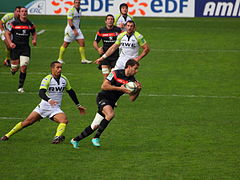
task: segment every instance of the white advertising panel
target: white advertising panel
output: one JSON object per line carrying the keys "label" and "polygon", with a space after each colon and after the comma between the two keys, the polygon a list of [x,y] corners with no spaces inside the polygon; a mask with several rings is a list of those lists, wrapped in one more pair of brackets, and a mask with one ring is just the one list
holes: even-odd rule
{"label": "white advertising panel", "polygon": [[[81,0],[81,8],[83,12],[83,15],[88,16],[104,16],[110,13],[115,15],[119,13],[119,5],[122,3],[127,3],[129,8],[129,14],[134,16],[149,17],[194,17],[195,0]],[[27,7],[30,14],[36,14],[57,15],[65,15],[69,8],[73,7],[73,0],[37,0],[28,4]]]}

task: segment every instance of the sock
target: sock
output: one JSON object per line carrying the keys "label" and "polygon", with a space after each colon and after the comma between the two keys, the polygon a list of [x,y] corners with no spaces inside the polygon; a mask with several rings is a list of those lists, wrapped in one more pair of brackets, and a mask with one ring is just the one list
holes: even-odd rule
{"label": "sock", "polygon": [[66,48],[62,46],[61,45],[59,53],[59,57],[58,60],[63,60],[63,58]]}
{"label": "sock", "polygon": [[82,60],[86,60],[85,49],[85,47],[79,47],[79,50],[81,57]]}
{"label": "sock", "polygon": [[101,122],[96,134],[94,137],[95,138],[99,138],[102,133],[108,125],[110,121],[109,121],[105,119],[104,118]]}
{"label": "sock", "polygon": [[22,88],[24,84],[24,82],[26,78],[26,73],[20,72],[19,79],[19,87],[17,88]]}
{"label": "sock", "polygon": [[15,125],[13,129],[8,132],[5,136],[9,137],[16,133],[17,132],[22,129],[21,123],[23,122],[19,122],[19,123]]}
{"label": "sock", "polygon": [[93,130],[92,130],[91,126],[87,126],[89,127],[85,128],[85,130],[78,136],[74,138],[75,141],[79,141],[90,135],[95,131]]}
{"label": "sock", "polygon": [[60,136],[64,133],[66,126],[66,124],[64,123],[60,123],[57,128],[57,130],[55,136]]}
{"label": "sock", "polygon": [[5,52],[6,50],[6,59],[10,59],[10,49],[9,51],[6,47]]}

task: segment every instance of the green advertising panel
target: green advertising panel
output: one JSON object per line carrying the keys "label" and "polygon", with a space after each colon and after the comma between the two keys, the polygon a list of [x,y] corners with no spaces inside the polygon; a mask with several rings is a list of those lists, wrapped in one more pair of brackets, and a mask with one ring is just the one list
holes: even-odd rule
{"label": "green advertising panel", "polygon": [[31,2],[32,1],[34,0],[1,0],[0,10],[0,14],[2,12],[13,12],[16,6],[24,6]]}

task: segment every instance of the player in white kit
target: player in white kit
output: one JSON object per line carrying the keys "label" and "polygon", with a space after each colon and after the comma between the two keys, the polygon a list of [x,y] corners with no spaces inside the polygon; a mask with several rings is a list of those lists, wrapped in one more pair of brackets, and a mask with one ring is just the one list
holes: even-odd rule
{"label": "player in white kit", "polygon": [[[116,42],[109,48],[107,52],[94,62],[98,64],[104,59],[111,55],[115,50],[121,46],[121,52],[119,57],[114,68],[115,70],[118,69],[124,69],[125,67],[126,62],[130,59],[135,59],[133,60],[139,61],[145,56],[149,53],[150,50],[148,45],[146,41],[142,35],[136,31],[135,30],[135,25],[134,21],[128,21],[125,27],[126,27],[126,31],[118,35]],[[140,47],[143,49],[143,50],[140,55],[139,54],[138,56]]]}
{"label": "player in white kit", "polygon": [[65,76],[61,74],[62,69],[62,65],[59,61],[55,61],[51,63],[51,74],[44,77],[42,81],[40,86],[39,95],[42,100],[37,106],[24,121],[20,122],[14,126],[15,127],[11,130],[1,138],[2,141],[6,141],[14,134],[22,129],[31,125],[43,118],[48,118],[58,123],[59,123],[54,139],[52,141],[53,144],[57,144],[63,141],[66,138],[62,135],[65,130],[66,126],[68,122],[67,118],[65,114],[61,109],[61,103],[64,89],[65,89],[73,101],[76,105],[81,114],[85,114],[85,110],[86,108],[80,105],[77,97],[75,92],[72,88],[68,80]]}
{"label": "player in white kit", "polygon": [[80,0],[74,0],[74,4],[73,8],[69,9],[67,13],[67,17],[68,21],[65,31],[64,41],[61,47],[60,48],[58,60],[59,62],[63,63],[63,58],[65,51],[68,46],[72,41],[76,40],[80,47],[79,46],[79,51],[81,56],[81,60],[82,64],[89,64],[93,62],[86,59],[85,50],[85,43],[83,34],[81,31],[80,26],[80,22],[81,12],[82,14],[80,7]]}

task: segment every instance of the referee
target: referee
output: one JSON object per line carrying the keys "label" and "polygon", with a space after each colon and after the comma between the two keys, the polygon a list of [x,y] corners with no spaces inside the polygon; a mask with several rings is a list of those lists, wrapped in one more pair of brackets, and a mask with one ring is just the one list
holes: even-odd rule
{"label": "referee", "polygon": [[11,25],[10,29],[6,31],[6,38],[11,49],[10,53],[11,61],[11,69],[10,69],[13,75],[18,71],[20,65],[20,72],[19,79],[18,92],[23,93],[24,93],[23,85],[26,78],[26,73],[29,62],[31,51],[29,44],[29,38],[31,34],[32,36],[32,43],[35,47],[36,46],[37,38],[37,34],[35,29],[35,25],[33,25],[31,21],[28,20],[27,15],[27,8],[21,6],[20,11],[20,17],[11,23]]}

